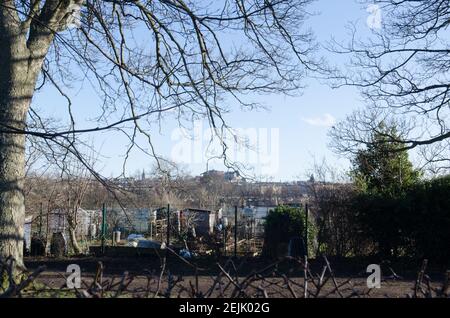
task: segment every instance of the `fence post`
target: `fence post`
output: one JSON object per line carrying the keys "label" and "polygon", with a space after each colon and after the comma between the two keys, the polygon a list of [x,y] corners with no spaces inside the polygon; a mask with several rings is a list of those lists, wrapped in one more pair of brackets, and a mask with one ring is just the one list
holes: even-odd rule
{"label": "fence post", "polygon": [[225,225],[223,223],[223,234],[224,250],[224,255],[226,258],[227,252],[227,230]]}
{"label": "fence post", "polygon": [[43,209],[43,204],[44,203],[40,202],[40,206],[39,223],[39,238],[42,239],[42,225]]}
{"label": "fence post", "polygon": [[101,232],[102,230],[101,239],[101,251],[103,255],[105,252],[105,246],[106,228],[106,207],[105,203],[103,203],[102,210],[102,221]]}
{"label": "fence post", "polygon": [[306,213],[305,220],[305,255],[307,258],[309,254],[308,251],[308,232],[309,214],[309,209],[308,204],[305,204],[305,215]]}
{"label": "fence post", "polygon": [[238,208],[239,207],[235,206],[235,224],[234,241],[234,257],[237,258],[237,241],[238,223]]}
{"label": "fence post", "polygon": [[167,246],[169,246],[170,240],[170,204],[168,204],[167,207],[167,237],[166,242]]}

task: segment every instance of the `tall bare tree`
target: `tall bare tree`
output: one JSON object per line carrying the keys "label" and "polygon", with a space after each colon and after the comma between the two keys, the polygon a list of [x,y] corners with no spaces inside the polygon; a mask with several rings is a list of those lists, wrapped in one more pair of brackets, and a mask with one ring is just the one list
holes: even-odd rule
{"label": "tall bare tree", "polygon": [[81,248],[79,247],[77,235],[77,229],[80,223],[79,216],[79,210],[82,206],[85,195],[92,180],[88,171],[79,161],[73,160],[68,162],[69,163],[61,173],[61,177],[60,184],[63,190],[64,196],[67,199],[63,209],[66,213],[70,243],[75,254],[81,254]]}
{"label": "tall bare tree", "polygon": [[[418,148],[420,153],[425,150],[427,161],[436,163],[450,159],[448,152],[444,154],[448,147],[450,136],[449,118],[450,114],[450,45],[449,38],[450,16],[450,2],[446,0],[379,0],[362,2],[378,5],[381,21],[380,29],[375,28],[370,36],[361,40],[361,35],[354,29],[351,35],[351,40],[348,44],[334,43],[333,50],[351,57],[350,65],[345,72],[338,72],[334,78],[337,86],[348,85],[359,87],[367,102],[369,111],[358,111],[350,116],[342,124],[337,126],[334,135],[340,137],[343,143],[341,149],[346,151],[366,141],[367,131],[372,130],[377,123],[387,118],[401,124],[402,139],[395,136],[386,136],[387,142],[402,143],[405,149]],[[432,143],[434,149],[428,148]]]}
{"label": "tall bare tree", "polygon": [[[2,0],[0,6],[0,135],[0,257],[11,255],[21,262],[24,212],[23,184],[24,172],[25,134],[43,138],[50,146],[56,144],[65,147],[83,162],[83,157],[78,148],[80,135],[102,131],[116,131],[124,134],[130,139],[127,154],[136,148],[158,159],[149,131],[161,120],[163,114],[169,113],[182,125],[187,125],[197,118],[207,118],[219,141],[228,127],[223,118],[227,102],[233,99],[241,106],[251,108],[257,106],[245,95],[252,92],[267,93],[293,93],[302,87],[302,80],[309,71],[318,71],[322,62],[311,59],[315,47],[311,33],[302,26],[308,15],[307,6],[312,0],[224,0],[217,2],[185,0],[134,0],[130,1],[100,0]],[[101,98],[101,103],[90,105],[96,122],[92,127],[78,128],[69,86],[78,82],[90,84]],[[31,102],[35,93],[48,85],[53,86],[67,101],[67,121],[56,125],[46,118],[45,108],[41,111]],[[149,143],[145,147],[136,143],[138,139],[145,139]],[[227,144],[221,142],[225,153]]]}

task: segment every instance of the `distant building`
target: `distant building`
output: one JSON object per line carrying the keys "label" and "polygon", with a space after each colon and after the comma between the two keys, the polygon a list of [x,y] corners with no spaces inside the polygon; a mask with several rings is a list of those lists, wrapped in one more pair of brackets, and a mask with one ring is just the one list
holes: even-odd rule
{"label": "distant building", "polygon": [[241,182],[246,180],[240,175],[238,171],[229,171],[224,173],[224,178],[226,181],[233,182]]}
{"label": "distant building", "polygon": [[189,209],[182,210],[180,214],[180,221],[182,227],[185,222],[188,219],[192,217],[196,235],[205,235],[213,232],[216,224],[217,218],[216,212],[211,210],[198,209],[188,208]]}
{"label": "distant building", "polygon": [[143,234],[149,232],[149,226],[151,218],[153,214],[151,209],[145,208],[127,208],[123,209],[121,208],[116,207],[107,209],[107,222],[108,226],[113,228],[107,230],[114,230],[114,229],[122,231],[124,233],[130,233],[130,232]]}
{"label": "distant building", "polygon": [[124,177],[120,178],[115,178],[108,180],[115,185],[124,189],[131,189],[135,184],[137,180],[135,178],[131,177]]}
{"label": "distant building", "polygon": [[[31,247],[31,241],[33,237],[40,236],[45,240],[47,238],[47,249],[50,247],[50,243],[55,233],[62,233],[64,239],[69,238],[69,227],[66,212],[67,211],[56,209],[48,213],[43,214],[42,217],[29,215],[25,217],[24,228],[24,242],[26,250],[30,253]],[[77,214],[77,227],[75,233],[78,240],[86,240],[95,239],[99,234],[99,230],[101,222],[101,211],[97,210],[86,210],[79,208]]]}
{"label": "distant building", "polygon": [[127,213],[128,213],[132,223],[132,225],[137,232],[142,233],[148,232],[149,228],[149,224],[151,217],[150,209],[144,208],[140,208],[142,209],[133,209],[131,210],[127,209]]}
{"label": "distant building", "polygon": [[238,183],[239,182],[245,182],[245,180],[240,174],[238,171],[227,171],[227,172],[215,170],[209,170],[201,174],[201,178],[214,178],[221,179],[225,181]]}
{"label": "distant building", "polygon": [[201,177],[204,178],[208,178],[215,177],[224,178],[225,172],[216,170],[209,170],[201,174]]}
{"label": "distant building", "polygon": [[[79,238],[96,238],[99,232],[101,221],[101,210],[87,210],[80,208],[77,212],[77,223],[76,236]],[[69,228],[66,212],[64,211],[56,210],[49,214],[48,229],[50,233],[57,233],[59,232],[66,233]]]}

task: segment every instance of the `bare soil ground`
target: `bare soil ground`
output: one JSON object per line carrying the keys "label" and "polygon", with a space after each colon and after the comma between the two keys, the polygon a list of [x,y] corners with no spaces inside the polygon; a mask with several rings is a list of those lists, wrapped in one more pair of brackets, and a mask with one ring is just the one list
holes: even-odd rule
{"label": "bare soil ground", "polygon": [[[88,289],[94,280],[99,262],[103,263],[102,284],[110,287],[108,291],[115,293],[126,279],[130,279],[129,284],[123,287],[120,295],[126,297],[137,297],[154,296],[157,290],[158,296],[175,297],[191,297],[195,294],[206,295],[216,281],[216,283],[209,297],[256,297],[304,297],[304,274],[303,267],[290,261],[280,263],[265,273],[263,269],[272,266],[274,262],[256,258],[235,259],[229,271],[230,279],[221,271],[218,265],[225,266],[227,259],[217,259],[210,257],[196,259],[197,271],[177,258],[169,257],[165,266],[165,275],[158,286],[162,263],[159,257],[101,258],[87,257],[74,257],[61,259],[41,258],[27,258],[25,262],[28,269],[33,270],[42,265],[46,265],[46,270],[36,279],[35,284],[45,286],[45,292],[33,296],[50,297],[58,295],[49,291],[65,288],[67,274],[66,269],[69,264],[77,264],[81,267],[82,288]],[[368,290],[367,285],[367,277],[371,274],[366,272],[367,265],[377,262],[373,260],[351,259],[337,260],[329,259],[334,273],[335,281],[330,274],[317,297],[354,297],[393,298],[406,297],[413,294],[417,274],[420,269],[420,262],[381,263],[382,275],[381,288]],[[434,266],[430,264],[427,274],[430,278],[432,288],[440,288],[445,278],[445,266]],[[318,281],[324,265],[323,259],[310,260],[311,273]],[[238,283],[243,282],[254,272],[261,272],[260,279],[249,285],[245,291],[239,291]],[[314,297],[316,290],[313,282],[309,279],[309,297]],[[221,274],[221,280],[216,278]],[[128,274],[125,279],[124,272]]]}

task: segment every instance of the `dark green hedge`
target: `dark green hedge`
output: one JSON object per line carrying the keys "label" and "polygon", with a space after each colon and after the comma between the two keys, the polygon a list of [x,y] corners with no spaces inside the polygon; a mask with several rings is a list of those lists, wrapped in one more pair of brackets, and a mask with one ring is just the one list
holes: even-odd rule
{"label": "dark green hedge", "polygon": [[[278,206],[274,210],[270,210],[265,220],[265,233],[263,253],[265,256],[274,257],[280,256],[280,251],[284,256],[286,251],[280,249],[283,245],[286,249],[290,240],[296,237],[302,239],[306,238],[305,237],[306,213],[303,207]],[[314,223],[308,221],[308,245],[309,251],[313,251],[313,246],[314,240],[317,234]]]}
{"label": "dark green hedge", "polygon": [[440,260],[446,262],[450,260],[450,175],[428,181],[424,181],[411,186],[395,196],[383,194],[373,194],[367,193],[358,195],[354,201],[354,205],[356,220],[360,225],[362,236],[368,236],[377,244],[379,253],[387,257],[408,256]]}

